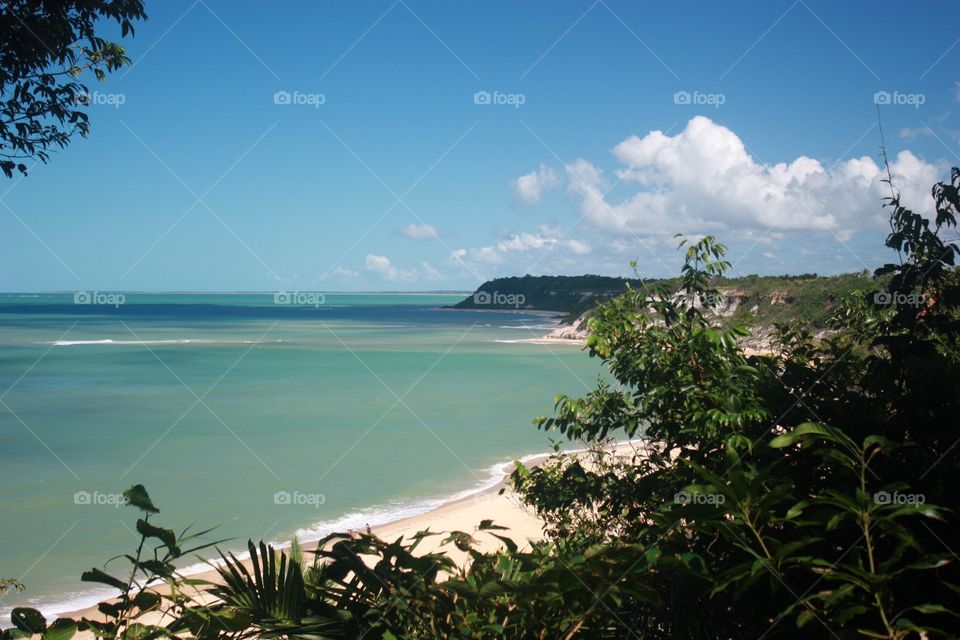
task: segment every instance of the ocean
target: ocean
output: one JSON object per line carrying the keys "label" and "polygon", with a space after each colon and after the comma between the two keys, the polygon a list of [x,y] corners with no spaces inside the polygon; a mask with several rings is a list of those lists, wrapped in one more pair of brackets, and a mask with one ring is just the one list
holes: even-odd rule
{"label": "ocean", "polygon": [[[530,425],[533,417],[550,414],[557,394],[583,395],[595,382],[601,366],[576,346],[528,343],[553,328],[555,315],[521,311],[463,311],[443,308],[464,298],[458,294],[110,294],[89,292],[82,294],[0,294],[0,577],[20,579],[27,590],[0,598],[0,625],[7,626],[13,606],[34,606],[49,614],[88,606],[112,592],[79,582],[81,572],[134,549],[136,510],[119,506],[121,491],[143,483],[161,511],[154,522],[172,529],[217,527],[207,538],[230,538],[221,549],[244,550],[247,538],[284,543],[296,535],[313,539],[329,532],[380,524],[426,511],[494,484],[512,460],[551,449],[551,437]],[[185,563],[202,567],[203,557]],[[115,560],[106,569],[124,566]]]}

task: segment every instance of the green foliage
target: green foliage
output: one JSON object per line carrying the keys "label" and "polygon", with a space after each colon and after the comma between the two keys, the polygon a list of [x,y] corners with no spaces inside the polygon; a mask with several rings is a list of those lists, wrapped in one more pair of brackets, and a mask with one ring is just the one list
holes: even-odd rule
{"label": "green foliage", "polygon": [[101,19],[113,20],[121,27],[122,37],[133,33],[133,22],[147,18],[141,0],[2,0],[0,14],[0,168],[7,177],[12,177],[14,170],[26,175],[27,167],[23,160],[34,158],[47,163],[50,149],[64,148],[75,133],[85,137],[89,131],[88,117],[83,108],[88,100],[87,87],[77,80],[86,71],[90,70],[99,81],[130,62],[120,44],[108,41],[97,35],[96,26]]}
{"label": "green foliage", "polygon": [[716,278],[716,285],[728,299],[737,293],[739,305],[728,321],[732,324],[742,324],[748,327],[768,326],[780,323],[802,323],[816,329],[825,329],[839,302],[857,291],[873,286],[866,273],[851,273],[825,277],[810,273],[798,276],[747,276],[735,278]]}
{"label": "green foliage", "polygon": [[217,599],[213,604],[195,606],[184,610],[180,618],[169,627],[171,631],[181,634],[188,631],[192,637],[202,638],[230,637],[234,638],[287,636],[292,637],[344,637],[339,634],[341,617],[335,609],[323,600],[312,599],[305,582],[301,562],[262,543],[257,546],[249,541],[250,570],[232,554],[222,555],[223,565],[217,568],[221,580],[207,592]]}
{"label": "green foliage", "polygon": [[[623,278],[593,275],[573,276],[527,276],[498,278],[483,283],[475,292],[452,307],[460,309],[531,309],[563,312],[573,318],[622,292],[631,281]],[[498,301],[494,294],[501,296]]]}
{"label": "green foliage", "polygon": [[171,631],[164,626],[143,621],[145,615],[159,611],[172,616],[183,610],[191,599],[184,592],[185,587],[199,586],[198,582],[181,578],[175,572],[174,562],[186,556],[211,547],[221,541],[199,542],[210,530],[191,533],[187,530],[179,534],[169,529],[160,528],[149,521],[158,512],[143,485],[135,485],[123,493],[127,504],[140,510],[143,515],[135,525],[141,538],[134,554],[119,556],[130,564],[129,572],[118,578],[98,566],[82,573],[81,580],[110,586],[118,590],[118,597],[100,603],[97,608],[105,620],[59,618],[50,624],[39,611],[29,608],[14,608],[11,617],[13,628],[0,631],[0,640],[13,640],[39,635],[42,640],[70,640],[78,631],[91,633],[98,638],[108,639],[147,640],[153,638],[172,637]]}
{"label": "green foliage", "polygon": [[[541,468],[516,472],[513,482],[546,522],[548,535],[582,545],[631,543],[645,550],[637,558],[666,607],[640,607],[637,625],[621,635],[648,638],[819,637],[856,638],[956,637],[960,576],[949,543],[959,503],[953,482],[960,467],[955,451],[959,383],[956,245],[943,239],[946,229],[955,228],[960,171],[932,189],[938,213],[933,223],[901,206],[895,193],[891,200],[891,232],[886,245],[901,252],[901,261],[878,269],[874,286],[851,292],[832,309],[833,336],[818,343],[804,324],[778,325],[774,355],[746,357],[735,342],[743,327],[718,325],[706,314],[725,266],[722,247],[708,237],[687,250],[679,297],[661,286],[632,290],[598,309],[591,321],[590,354],[602,358],[618,382],[616,390],[603,383],[582,399],[559,397],[554,417],[538,419],[537,424],[588,444],[592,451],[583,462],[557,457]],[[604,439],[642,434],[648,449],[631,460],[602,455]]]}
{"label": "green foliage", "polygon": [[21,591],[25,588],[18,580],[7,578],[0,578],[0,596],[5,596],[12,588],[16,593]]}
{"label": "green foliage", "polygon": [[[750,275],[731,279],[718,272],[708,278],[710,282],[731,304],[732,313],[719,308],[726,325],[742,324],[748,327],[769,326],[779,322],[799,320],[819,329],[826,328],[828,320],[838,301],[871,284],[867,274],[846,274],[824,277],[813,274],[769,276]],[[630,279],[595,276],[532,276],[500,278],[483,283],[476,292],[453,307],[465,309],[510,309],[519,308],[565,312],[565,321],[570,321],[623,293],[628,286],[635,289],[658,286],[677,294],[684,283],[680,278],[657,279],[641,278],[638,273],[636,278]],[[493,297],[494,293],[500,294],[500,305]],[[521,305],[516,304],[518,294],[523,296]],[[483,298],[481,294],[489,294],[491,298]]]}
{"label": "green foliage", "polygon": [[[631,612],[621,608],[621,602],[653,602],[657,595],[643,583],[619,579],[633,574],[628,564],[637,550],[628,546],[601,545],[585,551],[559,552],[557,545],[541,544],[521,553],[491,520],[481,523],[480,532],[501,539],[507,547],[502,552],[485,554],[475,550],[476,540],[465,532],[451,532],[442,545],[452,545],[469,558],[461,568],[444,552],[418,554],[415,549],[432,533],[421,532],[408,541],[387,542],[371,535],[348,536],[335,534],[322,541],[314,563],[315,579],[305,584],[293,580],[275,592],[271,592],[282,571],[267,567],[262,558],[278,555],[276,551],[261,545],[259,553],[251,545],[254,573],[263,575],[262,582],[252,578],[236,558],[226,558],[227,567],[221,571],[226,586],[217,591],[223,601],[215,606],[191,609],[190,616],[205,617],[206,625],[193,629],[198,637],[300,637],[389,639],[394,638],[514,638],[615,637],[616,617],[629,618]],[[267,611],[258,604],[265,593],[282,593],[285,601],[296,605]],[[296,574],[296,562],[283,555],[270,567],[281,567],[288,562],[287,575]]]}

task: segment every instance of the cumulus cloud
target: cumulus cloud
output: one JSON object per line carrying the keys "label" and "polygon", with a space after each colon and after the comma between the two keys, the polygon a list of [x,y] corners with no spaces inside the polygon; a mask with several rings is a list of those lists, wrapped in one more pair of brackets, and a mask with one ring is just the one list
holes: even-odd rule
{"label": "cumulus cloud", "polygon": [[427,261],[421,261],[421,270],[425,277],[429,280],[438,280],[442,279],[441,273],[436,269]]}
{"label": "cumulus cloud", "polygon": [[521,204],[536,204],[540,202],[543,193],[548,190],[560,186],[561,182],[560,175],[551,168],[541,164],[538,170],[522,176],[513,181],[514,201]]}
{"label": "cumulus cloud", "polygon": [[437,239],[440,235],[438,230],[433,226],[427,223],[419,224],[411,223],[401,228],[401,233],[406,237],[415,240],[426,240]]}
{"label": "cumulus cloud", "polygon": [[929,136],[933,134],[932,128],[926,126],[912,128],[908,127],[900,129],[899,134],[902,138],[913,140],[921,136]]}
{"label": "cumulus cloud", "polygon": [[413,282],[422,278],[428,280],[435,281],[443,279],[443,275],[427,261],[420,261],[419,269],[415,268],[406,269],[398,267],[387,256],[370,254],[365,257],[365,269],[390,282]]}
{"label": "cumulus cloud", "polygon": [[385,256],[369,254],[365,259],[365,268],[370,271],[389,281],[408,281],[415,278],[415,274],[413,271],[400,269],[392,264],[391,260]]}
{"label": "cumulus cloud", "polygon": [[565,249],[575,255],[585,255],[591,253],[592,247],[582,240],[564,237],[557,229],[541,225],[537,233],[511,233],[495,244],[476,248],[454,250],[451,255],[451,259],[457,262],[468,260],[475,263],[492,264],[502,264],[512,255],[530,255],[534,253],[560,248]]}
{"label": "cumulus cloud", "polygon": [[351,270],[338,265],[333,270],[333,274],[340,277],[353,279],[359,277],[360,275],[357,271]]}
{"label": "cumulus cloud", "polygon": [[[565,167],[569,192],[579,198],[582,218],[598,230],[618,234],[629,233],[641,236],[676,233],[709,233],[763,229],[790,230],[829,230],[844,238],[856,230],[884,225],[885,217],[880,211],[881,198],[888,194],[882,180],[886,173],[869,155],[828,166],[812,158],[800,156],[788,163],[766,164],[753,159],[735,132],[700,115],[690,120],[685,129],[672,137],[656,130],[642,137],[632,135],[613,148],[613,155],[623,166],[614,172],[618,181],[639,190],[616,203],[606,196],[612,182],[593,164],[581,158]],[[891,164],[896,184],[903,193],[904,204],[923,212],[928,205],[929,186],[937,181],[942,168],[922,161],[908,151],[902,151]]]}
{"label": "cumulus cloud", "polygon": [[[800,155],[772,165],[755,158],[735,132],[705,116],[692,117],[682,131],[670,136],[659,130],[627,137],[610,150],[615,161],[610,169],[583,157],[564,165],[562,173],[541,165],[538,170],[518,178],[513,183],[516,201],[535,204],[547,188],[563,187],[578,207],[572,232],[567,229],[572,220],[559,227],[539,226],[532,230],[516,231],[479,246],[458,248],[450,254],[451,261],[469,269],[511,274],[533,266],[550,271],[617,271],[628,257],[643,256],[650,264],[671,272],[664,260],[673,255],[670,237],[677,232],[694,238],[713,233],[728,243],[743,243],[768,265],[794,265],[784,260],[808,250],[822,257],[824,238],[850,239],[856,232],[885,232],[888,212],[881,207],[889,193],[885,168],[869,155],[833,162]],[[933,213],[929,189],[947,170],[946,164],[930,164],[905,149],[891,159],[891,170],[904,205],[924,215]],[[802,247],[795,255],[781,249],[782,243],[788,239]],[[926,135],[923,130],[904,129],[903,137]]]}

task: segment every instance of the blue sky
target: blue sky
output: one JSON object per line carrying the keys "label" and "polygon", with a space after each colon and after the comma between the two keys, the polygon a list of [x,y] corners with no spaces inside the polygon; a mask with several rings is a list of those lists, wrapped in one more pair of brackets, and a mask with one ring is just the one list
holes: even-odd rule
{"label": "blue sky", "polygon": [[713,233],[730,246],[735,273],[836,272],[873,268],[889,256],[881,247],[885,222],[879,171],[875,95],[880,92],[882,121],[898,184],[908,205],[923,209],[932,183],[960,161],[960,54],[954,2],[595,2],[273,2],[148,0],[149,19],[126,44],[134,65],[99,84],[92,82],[91,135],[33,169],[28,178],[0,182],[0,289],[11,291],[74,290],[409,290],[470,289],[496,275],[600,273],[626,276],[633,258],[644,275],[670,275],[680,266],[673,233]]}

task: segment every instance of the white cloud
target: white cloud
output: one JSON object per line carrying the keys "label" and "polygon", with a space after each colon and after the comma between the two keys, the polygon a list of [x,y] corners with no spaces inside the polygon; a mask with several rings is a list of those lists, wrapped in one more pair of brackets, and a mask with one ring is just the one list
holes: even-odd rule
{"label": "white cloud", "polygon": [[522,176],[513,181],[514,201],[521,204],[536,204],[540,202],[543,193],[550,189],[558,187],[561,183],[561,177],[551,168],[541,164],[538,170]]}
{"label": "white cloud", "polygon": [[295,273],[291,276],[287,277],[278,275],[279,274],[269,273],[268,277],[284,286],[289,286],[299,280],[299,275]]}
{"label": "white cloud", "polygon": [[[773,165],[756,159],[734,131],[701,115],[690,120],[682,131],[671,136],[659,131],[625,138],[611,150],[616,162],[611,170],[584,157],[567,164],[562,174],[543,165],[538,170],[514,180],[515,200],[526,203],[537,203],[546,189],[564,186],[580,210],[558,226],[541,225],[532,229],[515,231],[482,246],[458,248],[450,254],[451,262],[468,268],[510,274],[537,267],[545,272],[617,272],[629,258],[641,257],[652,271],[673,273],[673,234],[682,233],[691,238],[713,233],[729,245],[741,245],[767,268],[774,264],[792,269],[797,255],[779,250],[785,241],[797,246],[815,248],[816,257],[836,253],[822,245],[834,235],[844,242],[860,231],[881,235],[886,231],[889,211],[881,206],[889,194],[885,167],[869,155],[831,162],[801,155]],[[904,205],[928,216],[933,211],[928,189],[943,176],[948,166],[926,162],[905,149],[891,159],[891,170]],[[908,138],[927,134],[923,129],[904,129],[900,134]]]}
{"label": "white cloud", "polygon": [[440,235],[438,230],[432,225],[426,223],[420,224],[411,223],[401,228],[401,233],[408,238],[415,240],[426,240],[437,239]]}
{"label": "white cloud", "polygon": [[[864,228],[880,228],[887,219],[880,206],[887,192],[882,168],[868,155],[826,167],[819,161],[802,155],[788,163],[769,165],[753,159],[736,133],[699,115],[688,122],[686,129],[672,137],[656,130],[643,137],[630,136],[615,147],[612,154],[625,166],[614,173],[624,185],[636,186],[640,190],[616,203],[608,200],[605,192],[610,185],[600,169],[582,158],[566,166],[569,192],[580,198],[580,213],[588,224],[604,232],[644,236],[677,233],[729,233],[771,228],[779,230],[831,230],[843,239]],[[901,151],[891,163],[896,186],[903,192],[903,205],[927,211],[930,185],[937,181],[942,169],[917,158],[909,151]]]}
{"label": "white cloud", "polygon": [[429,280],[438,280],[442,279],[441,273],[436,269],[427,261],[421,261],[421,269],[425,277]]}
{"label": "white cloud", "polygon": [[366,269],[377,274],[388,281],[408,281],[414,279],[415,275],[414,271],[404,270],[400,269],[393,265],[389,257],[370,254],[365,257],[365,265]]}
{"label": "white cloud", "polygon": [[502,264],[512,255],[527,255],[537,252],[553,250],[559,248],[564,249],[576,255],[588,255],[592,250],[591,246],[582,240],[563,237],[558,229],[541,225],[539,233],[528,233],[510,234],[495,244],[477,248],[453,250],[450,258],[456,262],[461,262],[465,259],[475,263],[494,264]]}
{"label": "white cloud", "polygon": [[338,265],[339,266],[334,267],[333,272],[336,275],[345,278],[349,278],[351,279],[359,277],[360,275],[357,271],[351,270]]}
{"label": "white cloud", "polygon": [[902,128],[899,132],[900,137],[903,138],[912,140],[922,136],[929,136],[933,134],[932,128],[925,126],[921,127],[909,128]]}
{"label": "white cloud", "polygon": [[571,252],[577,255],[585,255],[591,253],[592,249],[587,243],[575,239],[567,240],[566,246],[569,248]]}
{"label": "white cloud", "polygon": [[428,280],[435,281],[443,279],[443,275],[427,261],[421,261],[418,268],[404,269],[397,266],[386,256],[370,254],[365,257],[365,268],[369,271],[388,281],[395,282],[413,282],[419,280],[418,275]]}

